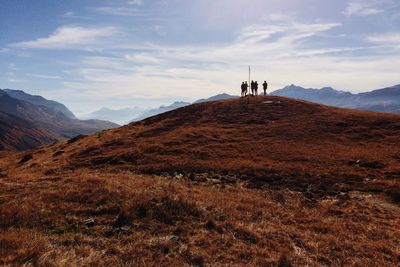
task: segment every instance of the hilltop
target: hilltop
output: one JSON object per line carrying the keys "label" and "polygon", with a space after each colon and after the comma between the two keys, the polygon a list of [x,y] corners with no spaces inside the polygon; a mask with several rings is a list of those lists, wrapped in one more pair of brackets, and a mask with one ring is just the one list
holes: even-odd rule
{"label": "hilltop", "polygon": [[340,109],[282,97],[250,97],[193,104],[118,128],[87,136],[81,136],[27,152],[0,154],[0,226],[3,231],[0,237],[4,249],[0,253],[5,264],[20,264],[25,263],[62,265],[63,261],[75,265],[150,265],[247,265],[251,266],[328,265],[395,265],[399,260],[400,176],[400,115]]}
{"label": "hilltop", "polygon": [[39,157],[49,157],[57,150],[63,151],[61,166],[66,168],[73,167],[123,169],[153,174],[168,173],[197,173],[213,171],[223,173],[233,172],[262,176],[273,173],[291,180],[313,176],[341,174],[342,178],[367,175],[372,178],[379,175],[383,168],[359,168],[354,162],[359,161],[367,165],[372,162],[390,168],[400,168],[396,156],[399,143],[400,115],[384,114],[333,108],[307,102],[277,97],[258,97],[226,100],[191,105],[115,129],[87,137],[69,145],[60,144],[51,147],[49,155],[41,151]]}

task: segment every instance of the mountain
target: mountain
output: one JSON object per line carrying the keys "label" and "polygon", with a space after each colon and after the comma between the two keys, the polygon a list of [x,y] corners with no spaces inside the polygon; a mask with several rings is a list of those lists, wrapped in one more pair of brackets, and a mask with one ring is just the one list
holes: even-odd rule
{"label": "mountain", "polygon": [[398,262],[400,211],[400,115],[335,108],[283,97],[260,96],[193,104],[118,128],[20,153],[0,153],[0,227],[1,260],[4,266],[35,264],[46,266],[76,265],[211,266],[348,266],[396,266]]}
{"label": "mountain", "polygon": [[132,120],[134,121],[139,121],[144,119],[150,117],[163,113],[176,109],[189,105],[191,104],[189,102],[177,101],[167,106],[160,106],[159,108],[151,109],[142,113],[142,114],[137,117]]}
{"label": "mountain", "polygon": [[44,144],[48,144],[53,143],[58,140],[57,136],[50,132],[43,129],[38,128],[32,123],[15,116],[6,113],[0,112],[0,150],[25,150],[34,148],[40,146]]}
{"label": "mountain", "polygon": [[87,114],[83,116],[80,116],[84,119],[98,119],[103,120],[112,121],[121,125],[128,123],[134,118],[140,116],[145,110],[145,109],[137,107],[132,108],[116,109],[102,108],[89,114]]}
{"label": "mountain", "polygon": [[400,85],[395,86],[364,93],[354,94],[349,92],[339,91],[329,87],[318,89],[306,89],[302,87],[294,85],[290,85],[271,93],[271,95],[282,96],[306,100],[327,105],[348,108],[381,112],[400,113]]}
{"label": "mountain", "polygon": [[[158,108],[149,110],[144,112],[139,116],[132,121],[139,121],[150,117],[170,111],[176,109],[190,105],[191,103],[187,102],[177,101],[170,105],[166,106],[162,106]],[[235,96],[224,93],[223,93],[204,99],[200,99],[192,103],[202,103],[221,100],[228,99],[239,98],[239,96]]]}
{"label": "mountain", "polygon": [[24,101],[39,106],[44,106],[58,111],[62,113],[69,118],[73,119],[77,119],[73,113],[66,107],[62,104],[52,100],[48,100],[46,99],[41,96],[33,95],[28,94],[21,90],[20,90],[3,89],[9,96],[15,99]]}
{"label": "mountain", "polygon": [[225,93],[221,93],[223,94],[219,94],[206,99],[200,99],[194,102],[195,103],[201,103],[215,101],[222,100],[226,99],[239,98],[239,96],[230,95]]}
{"label": "mountain", "polygon": [[351,105],[353,107],[359,109],[364,109],[382,112],[400,113],[400,85],[394,86],[376,90],[369,92],[357,94],[355,97],[355,104]]}
{"label": "mountain", "polygon": [[[45,138],[39,138],[44,142],[32,142],[32,144],[46,144],[59,140],[67,138],[71,138],[77,135],[84,134],[90,134],[102,130],[116,127],[118,125],[110,122],[97,120],[83,120],[73,119],[65,115],[57,109],[50,108],[44,105],[37,105],[27,101],[21,100],[11,97],[7,91],[0,90],[0,112],[10,115],[11,117],[2,117],[7,120],[1,122],[5,124],[10,124],[13,118],[15,120],[14,131],[17,125],[23,125],[22,121],[27,122],[26,126],[30,129],[34,129],[34,128],[40,132],[44,132],[43,134]],[[22,132],[28,133],[24,128],[20,128]],[[13,140],[16,144],[22,140]],[[15,134],[15,138],[22,135]],[[19,149],[19,145],[14,148]],[[26,146],[31,148],[36,146]],[[33,134],[32,138],[36,138]]]}
{"label": "mountain", "polygon": [[[153,116],[182,107],[186,106],[190,104],[189,102],[176,101],[170,105],[164,106],[164,105],[157,108],[150,109],[146,110],[147,109],[137,107],[131,108],[119,109],[115,110],[107,108],[102,108],[92,113],[82,116],[82,118],[90,118],[106,120],[115,122],[119,124],[125,124],[131,121],[137,121]],[[200,99],[192,103],[200,103],[220,100],[233,98],[237,98],[240,96],[235,96],[223,93],[224,94],[219,94],[206,99]]]}

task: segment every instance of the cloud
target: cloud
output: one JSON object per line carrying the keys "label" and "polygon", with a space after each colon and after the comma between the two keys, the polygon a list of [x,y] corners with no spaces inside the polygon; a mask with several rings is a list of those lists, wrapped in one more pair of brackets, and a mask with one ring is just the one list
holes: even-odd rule
{"label": "cloud", "polygon": [[358,0],[360,1],[353,1],[348,4],[345,11],[343,13],[348,16],[366,16],[378,14],[384,12],[384,9],[380,8],[377,7],[377,4],[383,2],[369,1],[365,1]]}
{"label": "cloud", "polygon": [[102,13],[110,15],[122,16],[139,17],[149,17],[150,13],[137,8],[120,7],[110,6],[104,6],[102,7],[97,7],[93,9],[97,12]]}
{"label": "cloud", "polygon": [[138,5],[139,6],[143,4],[143,0],[129,0],[128,3],[130,5]]}
{"label": "cloud", "polygon": [[[331,53],[338,52],[342,50],[323,49],[301,51],[301,41],[341,25],[336,23],[316,23],[312,24],[294,23],[286,23],[273,26],[261,24],[251,25],[242,29],[233,42],[219,45],[176,46],[156,45],[149,45],[145,53],[141,50],[134,52],[127,51],[118,56],[108,57],[86,57],[76,74],[81,77],[83,81],[67,84],[71,88],[82,88],[101,91],[102,97],[109,97],[118,95],[128,97],[134,88],[135,95],[139,96],[160,95],[167,97],[182,95],[193,98],[202,97],[215,93],[215,90],[230,90],[226,88],[236,88],[237,78],[243,76],[242,68],[250,64],[254,65],[256,71],[270,73],[269,68],[275,65],[283,67],[282,62],[289,65],[300,58],[305,57],[321,56]],[[118,91],[108,90],[111,88],[118,88]],[[295,64],[301,69],[299,61]]]}
{"label": "cloud", "polygon": [[19,69],[14,63],[10,63],[9,65],[9,69],[13,70],[14,71],[20,70]]}
{"label": "cloud", "polygon": [[74,26],[65,26],[57,29],[54,33],[49,36],[45,38],[40,38],[35,40],[22,42],[13,44],[11,46],[19,48],[51,49],[66,49],[70,48],[79,49],[83,45],[94,44],[102,39],[116,35],[119,31],[114,27],[93,27],[93,28]]}
{"label": "cloud", "polygon": [[281,22],[274,25],[266,24],[256,24],[245,27],[238,32],[236,37],[230,42],[218,44],[186,45],[162,45],[150,44],[140,49],[127,49],[114,51],[107,57],[87,57],[77,66],[75,74],[81,79],[77,81],[66,83],[64,88],[72,90],[81,90],[85,96],[106,99],[111,97],[125,99],[136,97],[157,97],[167,99],[183,96],[194,99],[223,92],[234,94],[238,92],[238,82],[247,79],[247,66],[252,65],[254,79],[261,80],[267,79],[274,90],[290,83],[295,83],[310,87],[322,87],[328,85],[348,90],[361,91],[372,89],[398,82],[396,69],[400,66],[400,57],[392,50],[385,49],[385,54],[382,54],[382,45],[347,47],[314,45],[315,37],[327,36],[330,30],[342,25],[338,23],[311,23]]}
{"label": "cloud", "polygon": [[373,43],[391,45],[398,45],[400,48],[400,32],[395,33],[393,32],[391,33],[377,34],[369,36],[367,39],[371,42]]}
{"label": "cloud", "polygon": [[69,11],[60,16],[63,18],[70,19],[79,19],[88,20],[92,19],[91,17],[83,16],[76,15],[75,12],[71,11]]}
{"label": "cloud", "polygon": [[154,64],[160,64],[164,61],[161,58],[153,56],[151,53],[135,53],[137,54],[129,55],[129,54],[125,56],[125,60],[126,58],[127,60],[135,63]]}
{"label": "cloud", "polygon": [[45,79],[61,79],[61,77],[60,76],[44,75],[38,74],[34,74],[28,73],[27,76],[38,78]]}
{"label": "cloud", "polygon": [[25,81],[13,78],[9,78],[8,81],[12,83],[21,83]]}

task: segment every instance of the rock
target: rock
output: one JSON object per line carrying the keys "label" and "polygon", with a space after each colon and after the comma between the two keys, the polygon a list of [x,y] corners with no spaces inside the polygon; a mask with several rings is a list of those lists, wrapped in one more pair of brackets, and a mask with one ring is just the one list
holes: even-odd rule
{"label": "rock", "polygon": [[85,226],[89,227],[93,227],[95,224],[95,220],[93,218],[89,218],[85,220],[82,222],[86,225]]}

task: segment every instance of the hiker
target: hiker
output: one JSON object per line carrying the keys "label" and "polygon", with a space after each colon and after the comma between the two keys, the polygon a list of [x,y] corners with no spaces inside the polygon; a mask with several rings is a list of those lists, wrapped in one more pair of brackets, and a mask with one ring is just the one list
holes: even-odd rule
{"label": "hiker", "polygon": [[242,81],[241,88],[241,94],[242,98],[244,96],[246,96],[247,92],[247,86],[244,81],[243,83]]}
{"label": "hiker", "polygon": [[266,92],[268,88],[268,83],[265,81],[264,80],[263,86],[264,96],[266,96]]}
{"label": "hiker", "polygon": [[252,79],[251,84],[251,94],[254,95],[255,85],[254,81]]}
{"label": "hiker", "polygon": [[253,94],[257,96],[258,94],[258,83],[259,82],[255,81],[254,86],[254,91],[256,92]]}
{"label": "hiker", "polygon": [[248,90],[249,86],[246,80],[245,82],[245,95],[249,94],[248,93]]}

